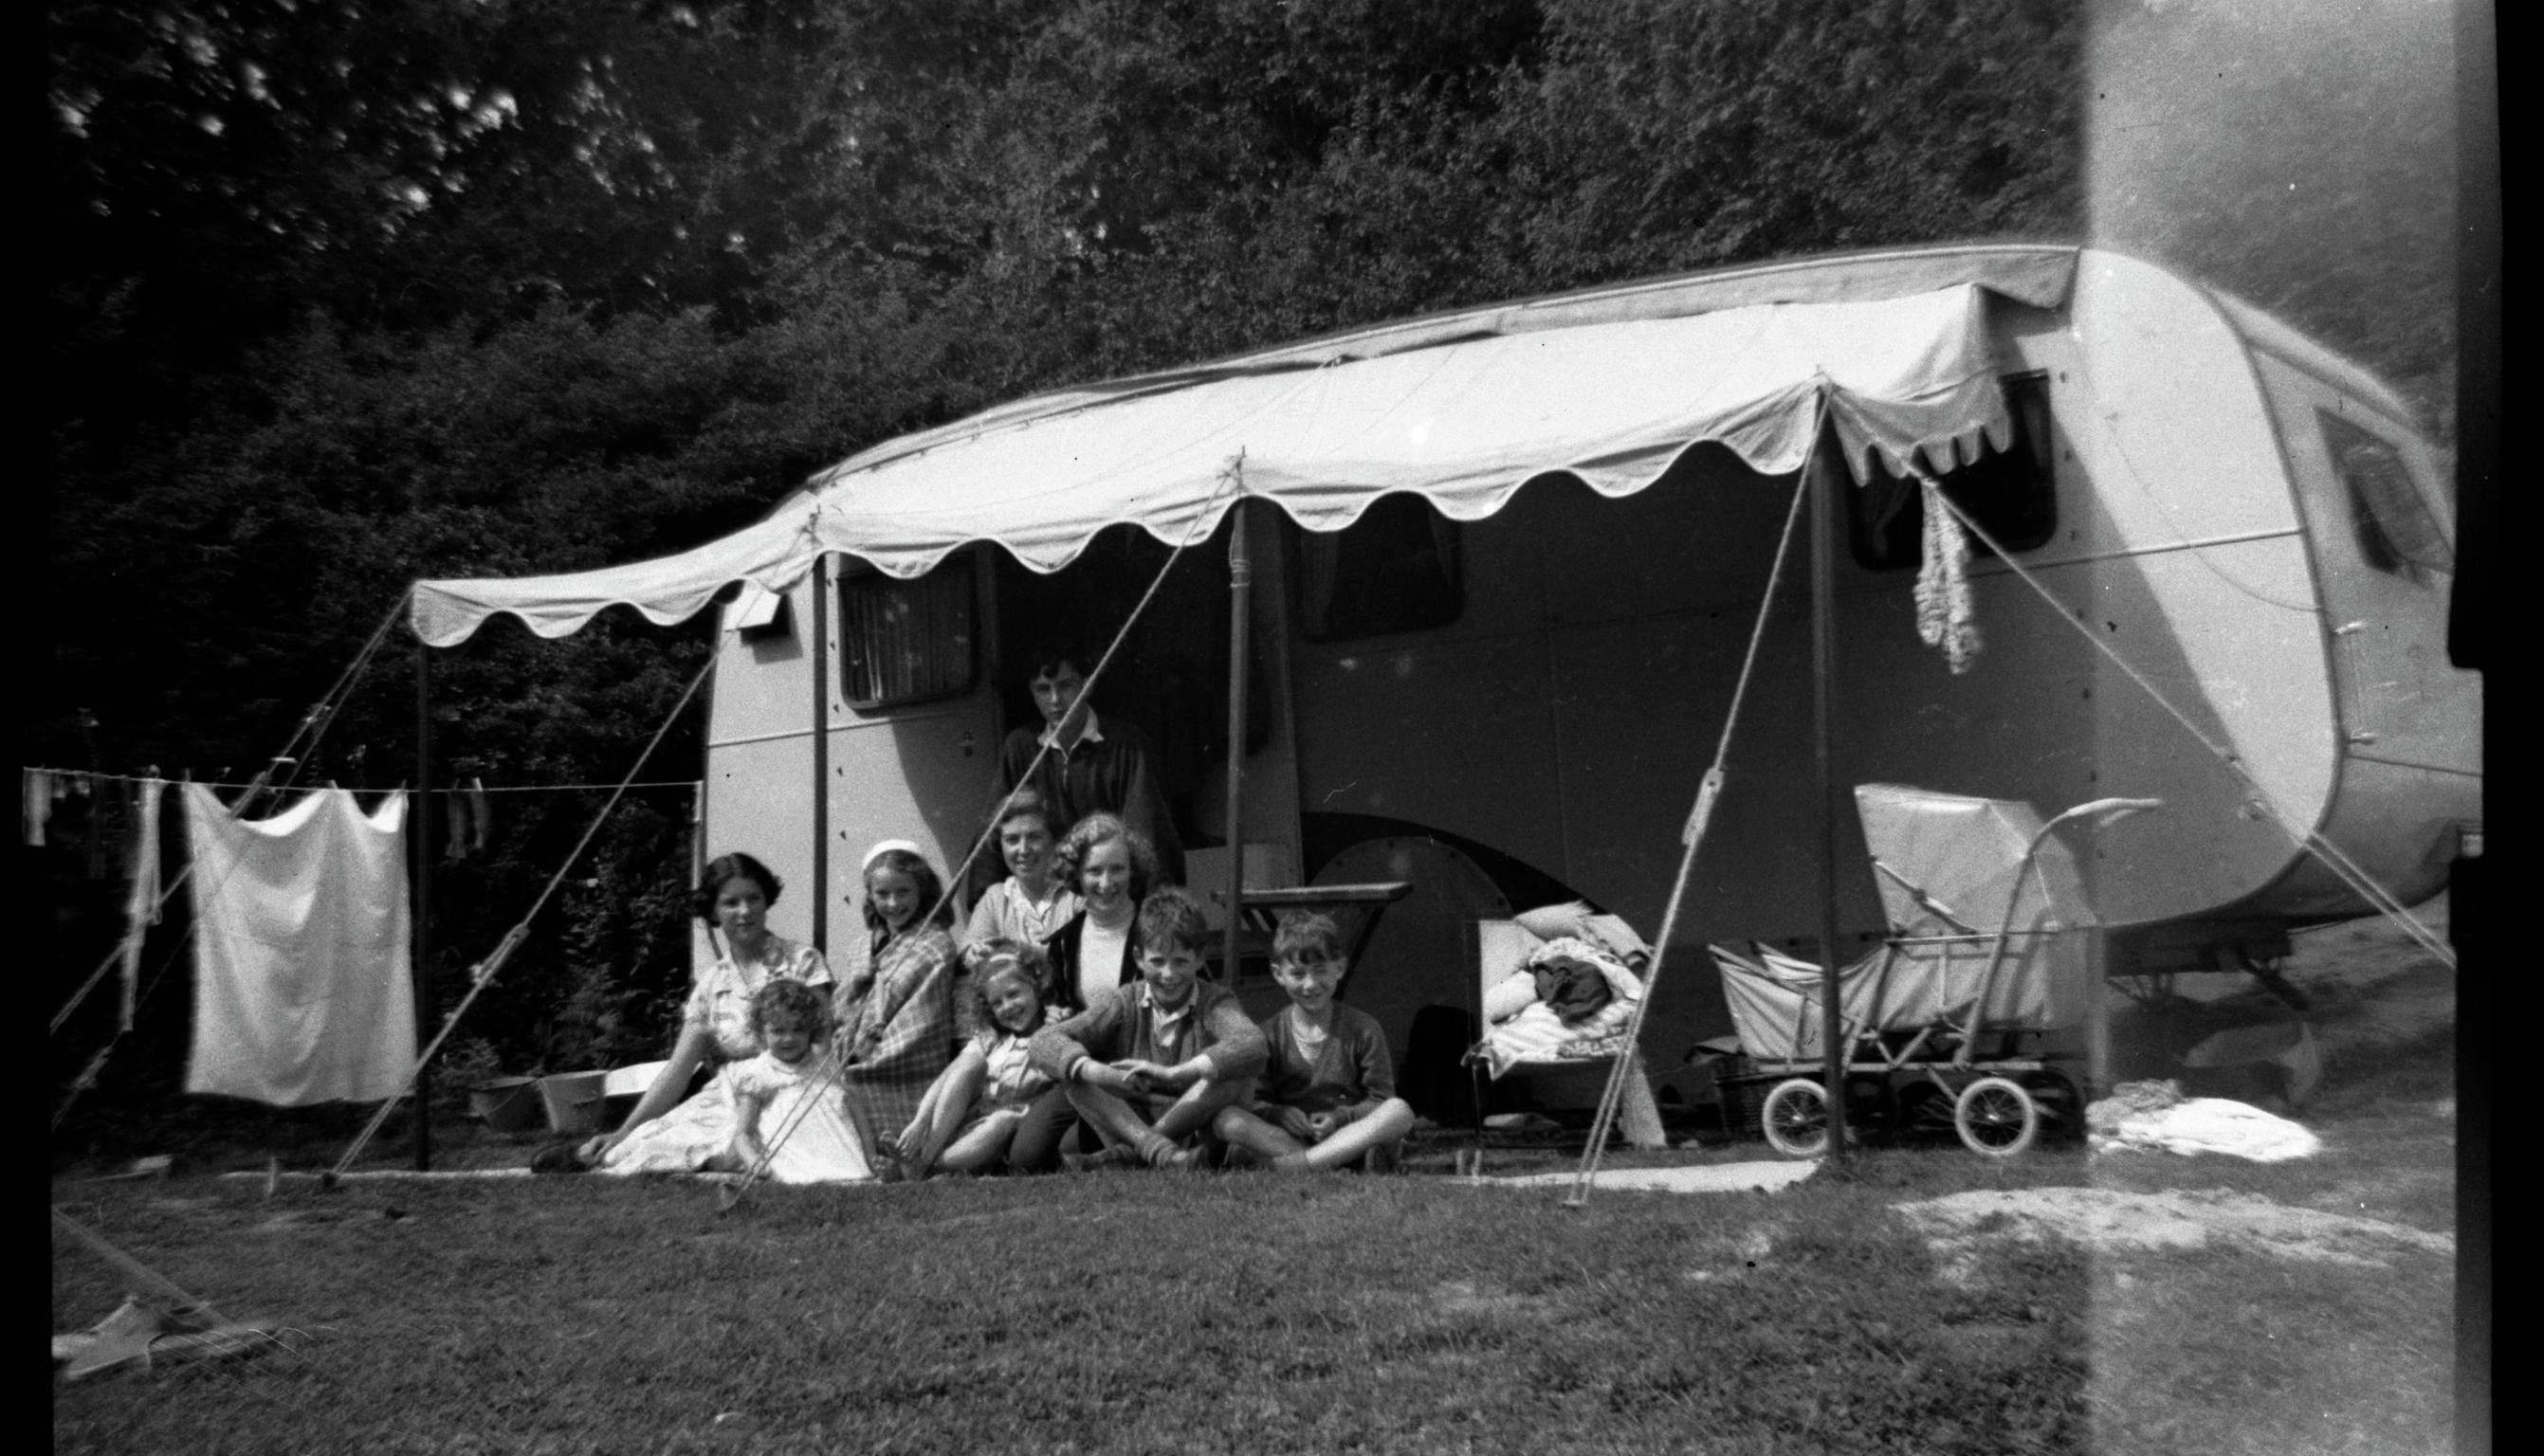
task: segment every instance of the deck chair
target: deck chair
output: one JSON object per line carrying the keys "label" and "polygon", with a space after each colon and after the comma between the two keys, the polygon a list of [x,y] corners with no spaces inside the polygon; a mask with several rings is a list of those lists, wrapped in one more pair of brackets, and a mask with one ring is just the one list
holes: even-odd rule
{"label": "deck chair", "polygon": [[[1525,971],[1530,955],[1550,940],[1521,919],[1468,921],[1470,957],[1475,970],[1472,1007],[1479,1039],[1468,1056],[1473,1084],[1475,1114],[1475,1151],[1478,1161],[1486,1137],[1485,1087],[1488,1073],[1494,1080],[1513,1071],[1608,1069],[1620,1055],[1630,1062],[1619,1109],[1619,1118],[1629,1145],[1644,1149],[1668,1146],[1647,1073],[1637,1049],[1619,1036],[1572,1043],[1561,1054],[1508,1061],[1496,1067],[1484,1051],[1499,1013],[1507,1016],[1519,1001],[1535,998]],[[1619,921],[1614,931],[1631,937]],[[1525,998],[1518,993],[1522,984],[1530,987]]]}

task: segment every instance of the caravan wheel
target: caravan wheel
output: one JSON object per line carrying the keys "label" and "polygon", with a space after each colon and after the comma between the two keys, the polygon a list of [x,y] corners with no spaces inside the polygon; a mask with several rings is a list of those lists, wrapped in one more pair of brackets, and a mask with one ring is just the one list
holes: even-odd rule
{"label": "caravan wheel", "polygon": [[1954,1125],[1963,1143],[1973,1151],[1991,1157],[2010,1157],[2026,1151],[2038,1136],[2040,1121],[2039,1106],[2021,1085],[2005,1077],[1991,1076],[1975,1080],[1959,1094],[1954,1111]]}
{"label": "caravan wheel", "polygon": [[1775,1150],[1789,1157],[1819,1157],[1828,1150],[1829,1124],[1826,1093],[1819,1083],[1805,1078],[1793,1078],[1777,1085],[1768,1095],[1762,1109],[1762,1126],[1766,1139]]}

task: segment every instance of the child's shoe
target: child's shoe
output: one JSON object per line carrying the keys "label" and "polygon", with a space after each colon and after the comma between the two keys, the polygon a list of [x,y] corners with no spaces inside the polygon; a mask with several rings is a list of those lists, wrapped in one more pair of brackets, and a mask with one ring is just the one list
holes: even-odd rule
{"label": "child's shoe", "polygon": [[590,1165],[583,1161],[580,1155],[581,1139],[569,1139],[541,1147],[532,1156],[530,1167],[533,1174],[577,1174],[589,1171]]}

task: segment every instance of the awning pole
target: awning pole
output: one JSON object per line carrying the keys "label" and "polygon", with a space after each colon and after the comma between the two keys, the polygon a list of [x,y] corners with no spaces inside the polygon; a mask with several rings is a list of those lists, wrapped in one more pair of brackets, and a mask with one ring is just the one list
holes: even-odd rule
{"label": "awning pole", "polygon": [[1838,835],[1838,801],[1833,766],[1835,622],[1834,617],[1834,544],[1840,524],[1839,470],[1826,434],[1815,445],[1808,467],[1812,474],[1812,536],[1814,757],[1820,827],[1817,863],[1820,942],[1824,969],[1822,1031],[1830,1159],[1843,1160],[1847,1148],[1845,1068],[1850,1048],[1842,1045],[1841,972],[1844,958],[1839,940],[1835,867]]}
{"label": "awning pole", "polygon": [[[813,659],[812,745],[812,943],[827,961],[832,954],[828,937],[831,886],[829,813],[831,799],[830,738],[831,666],[828,557],[817,553],[811,570],[812,605],[809,649]],[[948,884],[943,891],[950,895],[956,886]],[[710,651],[722,650],[722,638]]]}
{"label": "awning pole", "polygon": [[[415,646],[415,687],[417,741],[416,791],[407,819],[412,874],[411,981],[415,1020],[419,1034],[436,1024],[435,1005],[432,993],[431,880],[432,730],[430,693],[430,648],[419,638]],[[431,1152],[430,1112],[431,1076],[429,1063],[418,1066],[413,1088],[413,1164],[418,1172],[429,1171]]]}
{"label": "awning pole", "polygon": [[1228,847],[1224,956],[1224,982],[1232,993],[1239,982],[1242,904],[1243,845],[1241,792],[1245,739],[1251,570],[1247,544],[1247,511],[1241,496],[1232,507],[1232,535],[1230,547],[1230,671],[1226,800],[1226,835]]}

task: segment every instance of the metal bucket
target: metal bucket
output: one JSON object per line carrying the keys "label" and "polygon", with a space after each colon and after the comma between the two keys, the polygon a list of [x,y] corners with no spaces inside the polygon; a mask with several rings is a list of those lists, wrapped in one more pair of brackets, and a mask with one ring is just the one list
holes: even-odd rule
{"label": "metal bucket", "polygon": [[539,1080],[538,1087],[551,1129],[560,1135],[589,1135],[602,1130],[605,1074],[599,1071],[553,1075]]}
{"label": "metal bucket", "polygon": [[493,1130],[510,1133],[529,1130],[538,1120],[541,1111],[536,1079],[525,1077],[506,1077],[485,1081],[471,1088],[468,1095],[470,1111]]}

